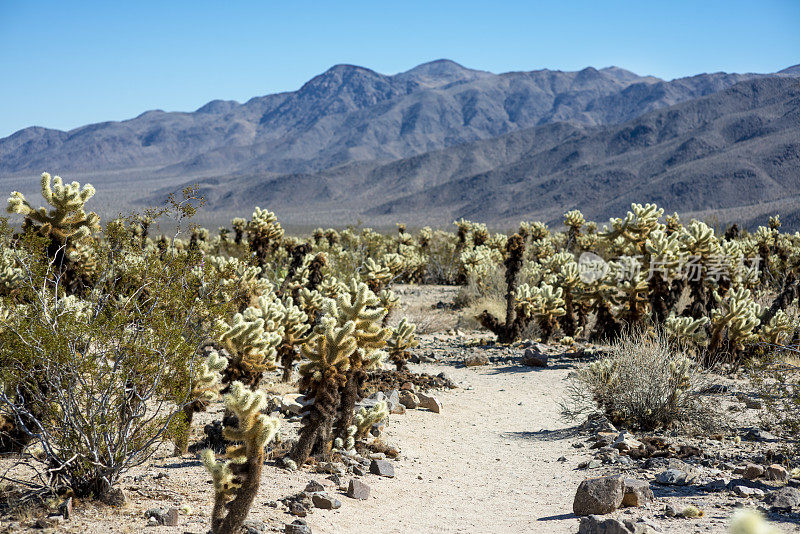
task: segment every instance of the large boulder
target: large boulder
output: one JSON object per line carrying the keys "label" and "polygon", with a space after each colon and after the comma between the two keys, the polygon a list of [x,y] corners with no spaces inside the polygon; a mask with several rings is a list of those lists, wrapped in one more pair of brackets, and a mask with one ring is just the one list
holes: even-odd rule
{"label": "large boulder", "polygon": [[624,495],[624,482],[621,476],[607,476],[605,477],[586,479],[578,487],[573,504],[573,512],[578,516],[595,515],[603,515],[612,512],[621,506]]}

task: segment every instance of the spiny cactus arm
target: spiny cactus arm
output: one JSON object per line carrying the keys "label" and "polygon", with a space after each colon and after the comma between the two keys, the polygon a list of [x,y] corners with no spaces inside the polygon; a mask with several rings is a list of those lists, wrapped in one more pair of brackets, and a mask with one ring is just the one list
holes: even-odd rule
{"label": "spiny cactus arm", "polygon": [[357,429],[354,436],[354,440],[364,439],[368,434],[373,425],[382,421],[389,416],[388,404],[384,401],[380,401],[369,409],[361,408],[354,418],[354,422]]}
{"label": "spiny cactus arm", "polygon": [[696,344],[701,344],[705,342],[707,338],[705,328],[710,320],[706,317],[695,319],[691,317],[684,317],[672,315],[665,320],[664,326],[667,331],[681,341],[687,341]]}
{"label": "spiny cactus arm", "polygon": [[258,490],[264,458],[264,446],[276,436],[279,423],[277,419],[268,417],[260,412],[266,404],[264,393],[250,390],[239,382],[233,382],[230,394],[225,396],[226,405],[237,417],[238,422],[235,428],[226,426],[223,430],[223,435],[226,439],[241,443],[228,448],[225,461],[218,462],[210,450],[203,451],[202,458],[204,464],[212,476],[215,490],[215,500],[212,515],[212,533],[217,534],[231,534],[238,533],[252,505]]}
{"label": "spiny cactus arm", "polygon": [[209,402],[217,399],[221,385],[222,378],[221,373],[228,365],[228,359],[221,355],[216,351],[212,351],[204,361],[199,365],[192,390],[192,397],[202,401]]}

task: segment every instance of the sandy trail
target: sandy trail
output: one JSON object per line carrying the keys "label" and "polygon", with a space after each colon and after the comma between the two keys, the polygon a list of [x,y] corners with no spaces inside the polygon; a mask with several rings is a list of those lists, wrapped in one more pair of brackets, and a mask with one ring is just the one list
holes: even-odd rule
{"label": "sandy trail", "polygon": [[[475,368],[445,367],[446,372],[457,382],[467,382],[472,388],[436,393],[444,405],[442,414],[410,409],[405,415],[391,417],[390,442],[399,445],[405,458],[397,464],[395,480],[369,477],[373,496],[366,502],[357,502],[345,498],[344,506],[338,511],[315,511],[310,522],[315,532],[331,533],[390,532],[531,532],[564,533],[577,531],[577,520],[570,513],[575,489],[583,476],[569,468],[575,461],[557,462],[560,456],[574,457],[577,453],[563,441],[552,439],[551,431],[563,430],[567,426],[560,422],[558,402],[564,387],[565,369],[536,370],[514,366]],[[415,370],[436,374],[444,369],[442,365],[420,365]]]}

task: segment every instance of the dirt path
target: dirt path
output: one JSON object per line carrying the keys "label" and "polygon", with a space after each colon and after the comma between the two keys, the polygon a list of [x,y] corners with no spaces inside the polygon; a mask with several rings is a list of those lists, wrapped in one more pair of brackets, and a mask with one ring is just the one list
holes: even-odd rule
{"label": "dirt path", "polygon": [[[391,420],[390,441],[399,445],[405,458],[397,464],[395,480],[371,478],[373,497],[360,504],[346,498],[345,506],[336,511],[316,511],[310,521],[315,532],[333,533],[390,532],[539,532],[558,533],[577,532],[577,520],[569,513],[575,489],[583,476],[569,468],[574,462],[561,463],[556,460],[565,454],[569,458],[573,449],[562,441],[554,440],[549,432],[565,429],[558,416],[558,403],[567,369],[530,370],[510,365],[475,368],[445,367],[446,371],[456,382],[467,382],[471,388],[437,394],[444,405],[442,414],[410,409],[404,416],[393,416]],[[415,370],[436,374],[444,369],[442,365],[420,365]]]}

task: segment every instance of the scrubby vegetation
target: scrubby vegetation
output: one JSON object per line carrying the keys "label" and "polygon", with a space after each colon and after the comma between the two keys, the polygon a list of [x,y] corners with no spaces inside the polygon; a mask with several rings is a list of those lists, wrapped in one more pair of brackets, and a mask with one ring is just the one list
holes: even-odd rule
{"label": "scrubby vegetation", "polygon": [[[276,436],[277,422],[260,413],[276,380],[295,385],[309,403],[304,405],[299,439],[280,453],[279,464],[291,468],[352,453],[370,439],[370,430],[389,414],[385,403],[358,409],[370,374],[392,363],[403,374],[417,341],[415,324],[395,315],[399,305],[392,283],[431,283],[463,286],[457,303],[504,345],[527,339],[595,342],[609,347],[591,364],[575,374],[571,412],[599,410],[626,427],[649,430],[701,422],[705,412],[699,396],[704,371],[714,366],[726,372],[746,366],[774,365],[775,347],[798,343],[796,300],[800,291],[800,234],[781,233],[777,216],[752,233],[733,229],[720,235],[701,221],[684,222],[654,205],[632,205],[629,212],[601,227],[573,209],[564,215],[565,232],[552,231],[542,222],[523,222],[513,234],[490,233],[485,225],[460,220],[454,232],[424,228],[414,233],[400,225],[395,235],[383,235],[368,228],[318,229],[306,238],[288,236],[273,213],[256,207],[250,219],[237,218],[215,235],[188,222],[199,202],[192,189],[163,209],[109,220],[103,228],[99,216],[85,208],[95,190],[43,174],[41,188],[47,207],[35,208],[21,193],[12,193],[7,208],[14,217],[0,226],[0,448],[16,454],[38,446],[39,480],[53,493],[104,498],[125,472],[147,460],[161,443],[172,439],[177,454],[187,453],[194,415],[224,397],[226,409],[223,436],[231,445],[221,462],[208,450],[202,455],[214,481],[213,533],[238,532],[256,495],[267,444]],[[782,371],[765,381],[779,412],[796,408],[797,381]],[[149,235],[167,217],[178,223],[175,235]]]}

